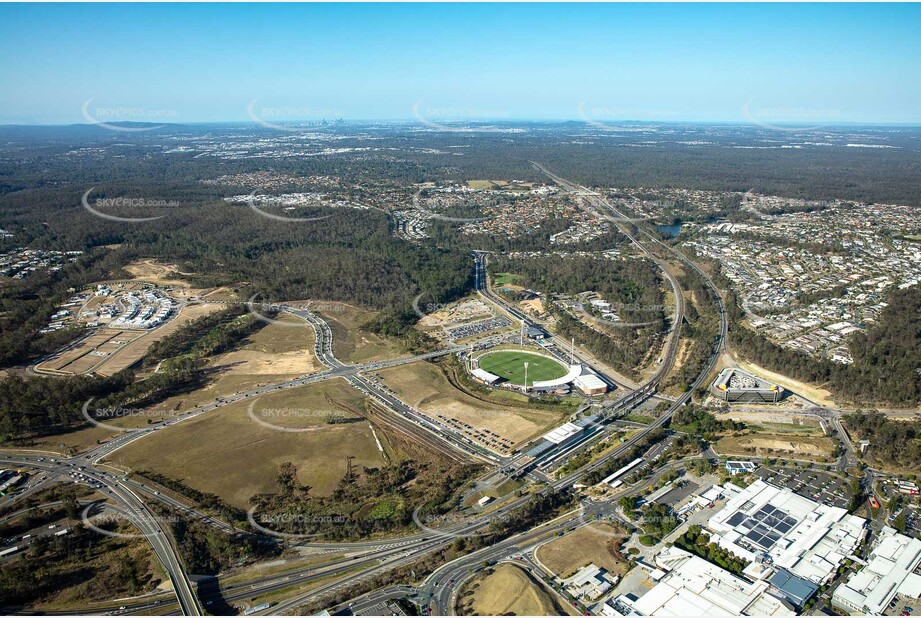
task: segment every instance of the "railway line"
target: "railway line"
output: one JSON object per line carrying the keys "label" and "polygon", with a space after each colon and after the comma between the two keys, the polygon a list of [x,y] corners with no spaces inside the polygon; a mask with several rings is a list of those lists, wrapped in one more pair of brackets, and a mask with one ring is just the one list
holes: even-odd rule
{"label": "railway line", "polygon": [[[337,562],[314,573],[298,571],[283,575],[220,588],[224,601],[276,591],[328,577],[335,579],[311,591],[299,594],[261,613],[273,613],[295,609],[309,600],[339,590],[358,579],[415,561],[428,553],[451,543],[457,538],[476,533],[489,524],[489,519],[481,519],[446,527],[435,534],[413,534],[401,538],[353,543],[301,543],[304,548],[375,552]],[[721,325],[715,348],[706,366],[690,388],[680,396],[654,421],[604,457],[550,483],[545,492],[562,491],[639,443],[653,431],[667,424],[675,410],[685,404],[710,371],[725,348],[726,318],[721,299],[709,278],[685,257],[641,229],[635,234],[624,226],[623,233],[644,253],[660,265],[675,292],[676,308],[674,323],[661,366],[651,378],[610,407],[619,410],[636,405],[655,395],[661,381],[674,364],[684,313],[684,301],[677,281],[664,264],[636,236],[641,233],[699,273],[716,294],[719,303]],[[445,456],[469,461],[472,457],[484,459],[483,454],[459,445],[453,436],[440,435],[393,407],[393,402],[360,375],[364,371],[390,366],[385,362],[351,367],[336,360],[332,353],[331,332],[321,319],[285,308],[311,323],[317,333],[317,355],[330,370],[322,373],[323,379],[345,377],[369,392],[385,411],[378,420],[413,436]],[[449,610],[443,603],[453,596],[452,586],[442,582],[441,574],[469,568],[486,553],[498,557],[534,541],[547,532],[564,531],[579,523],[579,515],[573,514],[505,539],[486,552],[478,551],[446,564],[426,579],[421,589],[433,591],[437,589],[442,608]],[[155,549],[169,572],[178,596],[178,611],[185,615],[201,614],[201,605],[171,545],[160,530],[150,527],[145,518],[138,518],[143,532],[159,539],[153,542]],[[603,199],[585,188],[560,178],[537,165],[565,190],[582,195],[598,212],[621,227],[627,219]],[[519,320],[528,321],[527,317],[492,294],[486,283],[486,254],[476,253],[476,289],[486,298]],[[131,488],[118,487],[117,500],[141,513],[147,511],[144,503]],[[506,516],[532,499],[529,494],[509,501],[489,514],[492,519]],[[98,460],[137,436],[119,440],[83,456]],[[306,377],[289,383],[264,387],[264,392],[307,383]],[[457,350],[443,350],[424,357],[448,354]],[[262,392],[236,395],[234,400]],[[131,609],[149,609],[150,605],[138,605]],[[398,362],[412,362],[420,358],[412,357]],[[108,484],[111,479],[100,475],[100,480]],[[148,434],[157,428],[151,428],[137,434]],[[585,444],[589,447],[601,433]]]}

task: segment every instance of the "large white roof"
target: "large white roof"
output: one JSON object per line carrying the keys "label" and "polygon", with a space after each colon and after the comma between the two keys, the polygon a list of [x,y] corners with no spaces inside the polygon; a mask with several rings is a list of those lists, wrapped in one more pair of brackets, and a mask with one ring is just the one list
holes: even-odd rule
{"label": "large white roof", "polygon": [[[774,486],[759,479],[728,501],[723,509],[710,518],[707,526],[715,535],[714,542],[748,561],[756,559],[759,551],[769,555],[774,565],[816,583],[822,583],[832,576],[844,559],[853,552],[862,537],[866,523],[865,519],[850,515],[845,509],[821,504],[797,494],[788,489]],[[768,536],[761,535],[758,530],[767,531]]]}
{"label": "large white roof", "polygon": [[863,569],[851,575],[845,583],[836,588],[833,598],[846,605],[871,614],[881,615],[898,592],[914,598],[921,598],[921,576],[912,573],[921,563],[921,541],[898,533],[890,527],[885,527],[880,536]]}
{"label": "large white roof", "polygon": [[476,377],[488,383],[492,383],[499,380],[500,377],[478,367],[472,370],[472,374]]}
{"label": "large white roof", "polygon": [[543,436],[543,438],[555,444],[558,444],[575,435],[583,431],[583,428],[570,422],[568,422],[563,425],[554,429]]}
{"label": "large white roof", "polygon": [[648,616],[732,616],[745,615],[788,616],[796,615],[777,598],[767,593],[768,583],[762,582],[750,583],[709,562],[676,547],[670,547],[659,553],[666,554],[664,562],[657,559],[657,563],[667,564],[670,569],[667,575],[655,586],[632,604],[638,612]]}
{"label": "large white roof", "polygon": [[582,365],[571,365],[566,375],[562,377],[551,380],[540,381],[534,382],[532,386],[536,388],[548,388],[566,385],[576,379],[582,371]]}

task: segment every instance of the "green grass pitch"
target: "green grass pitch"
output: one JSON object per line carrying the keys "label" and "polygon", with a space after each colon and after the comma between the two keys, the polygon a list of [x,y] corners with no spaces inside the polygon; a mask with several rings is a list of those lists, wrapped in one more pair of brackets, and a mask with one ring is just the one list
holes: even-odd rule
{"label": "green grass pitch", "polygon": [[568,368],[554,360],[526,352],[510,350],[493,352],[479,358],[478,363],[480,368],[493,374],[505,379],[514,384],[523,384],[525,371],[523,364],[526,360],[529,364],[527,378],[529,385],[539,381],[550,380],[565,376],[568,372]]}

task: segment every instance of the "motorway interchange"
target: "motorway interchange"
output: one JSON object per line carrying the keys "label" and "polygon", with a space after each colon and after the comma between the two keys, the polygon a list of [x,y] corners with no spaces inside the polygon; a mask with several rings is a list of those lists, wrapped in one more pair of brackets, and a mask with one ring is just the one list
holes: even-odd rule
{"label": "motorway interchange", "polygon": [[[283,382],[263,386],[220,399],[187,412],[126,433],[74,458],[52,458],[48,455],[18,453],[5,455],[7,462],[40,471],[51,479],[65,477],[78,468],[86,484],[97,486],[139,529],[156,553],[172,583],[175,599],[162,595],[111,606],[87,608],[87,612],[148,613],[152,607],[185,615],[201,615],[214,602],[246,604],[252,598],[291,589],[291,596],[255,614],[274,614],[292,611],[316,599],[347,590],[370,577],[412,563],[462,537],[476,535],[488,526],[490,519],[505,517],[532,498],[527,494],[504,502],[484,518],[473,518],[436,530],[427,530],[400,538],[349,543],[330,543],[307,540],[293,543],[305,549],[344,555],[318,567],[290,571],[282,576],[269,576],[230,586],[195,586],[190,579],[168,530],[162,527],[147,505],[155,501],[230,532],[233,527],[126,477],[108,471],[100,462],[114,451],[145,436],[238,401],[274,391],[341,377],[372,398],[382,413],[375,420],[412,437],[447,458],[468,461],[472,458],[489,464],[491,475],[515,462],[513,457],[502,457],[471,442],[458,433],[413,409],[363,375],[380,369],[459,352],[458,346],[423,355],[356,365],[344,364],[332,355],[332,332],[324,321],[306,309],[284,306],[280,309],[307,322],[316,333],[316,354],[326,370]],[[484,563],[516,559],[522,568],[536,568],[527,558],[528,551],[544,540],[586,524],[592,515],[613,517],[613,505],[607,503],[587,504],[558,518],[442,565],[415,587],[402,586],[375,591],[354,600],[353,611],[378,606],[387,600],[407,596],[434,614],[452,614],[454,598],[463,582]],[[630,220],[594,192],[558,177],[535,163],[565,191],[578,195],[587,209],[617,225],[630,241],[659,265],[675,293],[674,320],[660,367],[649,380],[632,391],[601,371],[600,376],[626,393],[606,411],[610,418],[629,411],[656,394],[659,383],[672,368],[680,337],[684,305],[680,285],[660,256],[664,252],[698,272],[719,300],[720,294],[707,276],[685,257],[640,228],[636,234],[626,225]],[[544,476],[530,477],[545,482],[545,492],[566,491],[581,478],[640,443],[652,431],[667,424],[675,410],[687,402],[726,350],[727,319],[720,300],[720,332],[710,359],[689,390],[673,400],[659,417],[602,457],[554,481]],[[486,283],[487,254],[475,253],[475,287],[482,298],[512,320],[528,323],[528,318],[490,291]],[[584,439],[570,448],[573,454],[596,443],[610,434],[610,427],[602,423],[586,432]],[[322,582],[308,592],[297,592],[304,584]],[[250,300],[250,309],[258,314],[259,307]],[[654,255],[646,244],[658,248]],[[5,504],[7,512],[15,504]]]}

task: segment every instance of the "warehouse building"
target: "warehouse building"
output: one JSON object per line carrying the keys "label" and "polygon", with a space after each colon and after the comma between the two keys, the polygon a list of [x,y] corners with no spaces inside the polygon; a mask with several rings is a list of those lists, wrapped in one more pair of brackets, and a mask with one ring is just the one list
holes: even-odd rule
{"label": "warehouse building", "polygon": [[586,395],[596,395],[605,394],[608,389],[608,385],[593,372],[586,370],[576,377],[573,382],[576,387]]}
{"label": "warehouse building", "polygon": [[821,586],[831,580],[839,567],[854,552],[866,533],[867,520],[849,514],[846,509],[821,504],[786,489],[774,486],[759,479],[728,501],[723,509],[711,517],[707,525],[711,533],[711,540],[732,553],[750,562],[751,575],[760,579],[769,577],[783,569],[791,575]]}
{"label": "warehouse building", "polygon": [[921,599],[921,576],[916,572],[921,564],[921,540],[897,533],[896,529],[886,526],[882,531],[875,546],[862,569],[850,575],[846,581],[835,589],[832,598],[833,605],[857,614],[883,615],[899,595],[916,600]]}
{"label": "warehouse building", "polygon": [[771,594],[769,583],[762,581],[750,582],[738,577],[714,564],[673,545],[664,549],[656,556],[656,570],[652,571],[651,577],[658,580],[654,587],[636,600],[619,597],[619,602],[628,604],[639,613],[646,616],[795,616],[794,609],[781,599]]}

